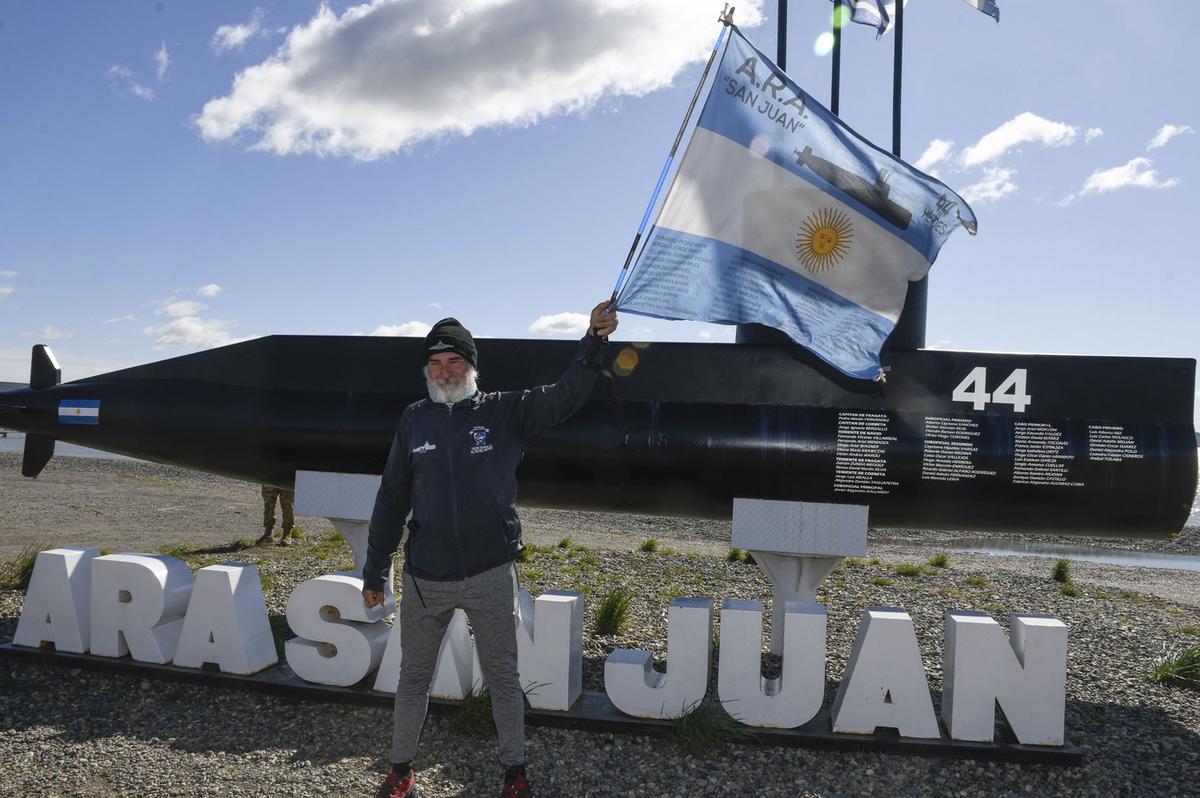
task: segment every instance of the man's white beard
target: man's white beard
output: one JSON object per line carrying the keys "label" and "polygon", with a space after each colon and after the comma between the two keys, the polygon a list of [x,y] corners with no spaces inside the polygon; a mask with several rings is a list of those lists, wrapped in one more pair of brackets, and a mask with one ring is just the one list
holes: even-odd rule
{"label": "man's white beard", "polygon": [[473,395],[477,389],[477,371],[473,368],[469,368],[464,376],[458,377],[450,377],[440,380],[436,380],[429,375],[427,367],[423,369],[430,398],[434,402],[452,405]]}

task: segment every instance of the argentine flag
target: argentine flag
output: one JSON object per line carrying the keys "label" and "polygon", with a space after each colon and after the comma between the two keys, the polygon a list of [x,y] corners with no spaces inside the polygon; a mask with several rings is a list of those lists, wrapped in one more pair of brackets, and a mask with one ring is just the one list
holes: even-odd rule
{"label": "argentine flag", "polygon": [[731,324],[756,323],[776,327],[838,369],[856,378],[874,378],[880,373],[879,354],[902,309],[908,284],[925,276],[947,237],[961,224],[974,234],[976,217],[964,200],[943,184],[874,146],[813,100],[733,27],[700,117],[665,200],[617,302],[617,309],[654,317]]}
{"label": "argentine flag", "polygon": [[60,424],[85,425],[100,425],[100,400],[65,400],[60,400],[58,414]]}

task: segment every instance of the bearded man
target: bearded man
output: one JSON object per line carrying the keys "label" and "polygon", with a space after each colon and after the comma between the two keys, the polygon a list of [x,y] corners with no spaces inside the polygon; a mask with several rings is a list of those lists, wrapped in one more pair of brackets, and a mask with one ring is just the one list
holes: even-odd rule
{"label": "bearded man", "polygon": [[383,584],[405,528],[409,533],[405,546],[400,611],[402,662],[394,709],[392,770],[376,798],[415,798],[414,760],[441,642],[455,609],[462,608],[470,620],[483,673],[488,685],[504,777],[501,798],[529,798],[533,795],[525,772],[524,695],[518,678],[516,629],[517,579],[514,563],[523,548],[516,506],[516,474],[526,439],[571,417],[592,394],[607,339],[619,323],[609,301],[592,309],[589,330],[568,368],[555,384],[528,390],[484,393],[477,390],[477,350],[471,333],[454,318],[440,320],[425,338],[425,375],[429,396],[403,410],[386,464],[370,524],[363,593],[367,608],[384,603]]}

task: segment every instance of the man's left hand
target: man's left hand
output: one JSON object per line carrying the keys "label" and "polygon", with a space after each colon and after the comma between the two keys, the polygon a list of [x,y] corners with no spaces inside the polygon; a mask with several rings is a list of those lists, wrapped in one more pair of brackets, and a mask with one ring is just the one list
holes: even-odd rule
{"label": "man's left hand", "polygon": [[619,321],[615,309],[611,309],[615,304],[613,300],[607,300],[598,304],[591,312],[589,330],[589,334],[602,338],[607,339],[609,335],[617,329]]}

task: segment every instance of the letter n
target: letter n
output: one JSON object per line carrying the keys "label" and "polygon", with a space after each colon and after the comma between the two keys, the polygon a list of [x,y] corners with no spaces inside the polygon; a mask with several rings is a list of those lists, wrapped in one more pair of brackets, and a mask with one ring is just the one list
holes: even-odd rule
{"label": "letter n", "polygon": [[1007,639],[998,623],[985,613],[974,611],[954,611],[946,614],[944,680],[942,715],[952,739],[986,742],[993,740],[997,704],[1018,742],[1032,745],[1062,745],[1064,741],[1067,626],[1057,619],[1035,615],[1010,615],[1011,641]]}

